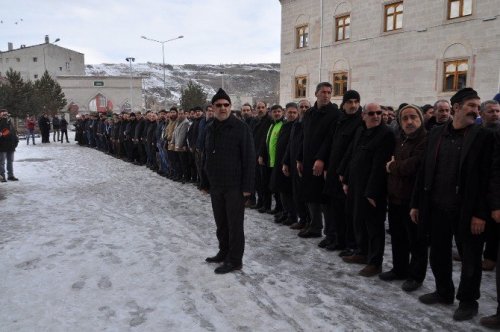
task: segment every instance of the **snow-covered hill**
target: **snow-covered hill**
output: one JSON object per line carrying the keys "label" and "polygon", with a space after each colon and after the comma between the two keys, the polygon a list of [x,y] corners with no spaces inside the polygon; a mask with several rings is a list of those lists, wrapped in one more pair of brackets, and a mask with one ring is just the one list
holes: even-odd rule
{"label": "snow-covered hill", "polygon": [[[252,97],[265,100],[271,103],[277,103],[279,99],[279,78],[280,64],[240,64],[218,65],[196,65],[192,64],[178,65],[170,65],[166,64],[166,74],[167,98],[169,102],[178,102],[181,94],[181,89],[185,87],[190,80],[201,85],[210,97],[217,89],[223,85],[225,90],[232,95]],[[145,96],[154,98],[157,102],[162,102],[164,98],[163,81],[163,69],[162,64],[147,62],[149,63],[132,63],[132,76],[140,75],[144,77],[143,83]],[[128,63],[120,64],[104,64],[86,65],[86,75],[115,76],[130,76],[130,68]]]}

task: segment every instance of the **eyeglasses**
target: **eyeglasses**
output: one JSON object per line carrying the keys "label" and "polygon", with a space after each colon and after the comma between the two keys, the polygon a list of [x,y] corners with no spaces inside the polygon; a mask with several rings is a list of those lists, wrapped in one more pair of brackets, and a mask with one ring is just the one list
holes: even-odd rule
{"label": "eyeglasses", "polygon": [[382,114],[382,111],[371,111],[367,112],[368,117],[369,116],[380,115]]}
{"label": "eyeglasses", "polygon": [[214,105],[215,107],[220,108],[225,107],[225,108],[229,107],[230,104],[228,103],[218,103]]}

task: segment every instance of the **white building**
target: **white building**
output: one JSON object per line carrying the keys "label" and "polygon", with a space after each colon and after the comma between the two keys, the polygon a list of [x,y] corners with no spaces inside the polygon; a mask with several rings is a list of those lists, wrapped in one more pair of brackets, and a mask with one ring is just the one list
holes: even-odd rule
{"label": "white building", "polygon": [[328,81],[334,84],[334,102],[340,103],[343,93],[348,89],[355,89],[361,93],[362,103],[370,101],[396,106],[403,102],[421,105],[450,97],[458,89],[469,86],[477,90],[482,99],[490,99],[499,92],[500,74],[500,5],[498,0],[281,0],[282,10],[281,44],[280,103],[306,98],[314,102],[314,88],[319,81]]}

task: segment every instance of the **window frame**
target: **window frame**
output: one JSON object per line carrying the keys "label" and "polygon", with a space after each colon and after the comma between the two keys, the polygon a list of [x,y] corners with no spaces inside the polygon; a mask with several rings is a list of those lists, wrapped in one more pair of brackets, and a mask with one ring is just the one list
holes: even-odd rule
{"label": "window frame", "polygon": [[[462,58],[458,59],[452,59],[444,60],[443,63],[442,86],[442,92],[455,92],[459,90],[458,85],[458,79],[461,74],[465,73],[465,86],[467,86],[467,81],[469,78],[470,66],[468,58]],[[453,74],[453,85],[452,89],[447,89],[446,84],[446,80],[448,72],[446,70],[447,66],[454,63],[456,68]],[[465,63],[467,66],[467,71],[458,71],[458,66]]]}
{"label": "window frame", "polygon": [[[404,1],[395,1],[397,2],[393,2],[385,4],[384,5],[384,32],[392,32],[402,30],[403,28],[404,12]],[[387,22],[389,16],[393,16],[393,22],[392,29],[388,30]],[[397,18],[400,14],[403,18],[402,19],[402,23],[400,28],[397,28],[396,23],[397,25]],[[401,12],[397,12],[397,7],[402,4],[403,8]],[[388,10],[393,7],[394,7],[394,13],[392,14],[388,14]]]}
{"label": "window frame", "polygon": [[[336,71],[332,73],[332,80],[333,86],[332,97],[342,97],[349,88],[349,73],[346,69],[341,71]],[[342,94],[336,94],[336,85],[340,83],[340,87],[339,90]],[[340,81],[336,81],[336,77],[338,77],[340,75],[344,76],[344,74],[346,78],[344,81],[341,76]]]}
{"label": "window frame", "polygon": [[[295,30],[295,48],[298,49],[303,49],[308,47],[309,45],[309,25],[307,24],[302,24],[304,25],[297,26]],[[303,41],[303,45],[301,47],[300,44],[301,41]],[[304,29],[304,33],[300,33],[302,29]],[[306,38],[303,37],[306,36]]]}
{"label": "window frame", "polygon": [[[464,2],[469,0],[447,0],[447,20],[452,20],[459,19],[465,17],[474,15],[473,14],[473,4],[474,6],[473,0],[470,0],[471,3],[471,13],[466,15],[463,14],[464,6]],[[451,17],[451,7],[453,2],[459,2],[459,15],[455,17]]]}
{"label": "window frame", "polygon": [[[336,42],[340,42],[345,41],[350,39],[351,31],[351,17],[350,13],[345,13],[347,14],[340,15],[336,17],[335,18],[335,40]],[[343,29],[343,38],[339,38],[339,28],[342,27]],[[349,28],[349,37],[346,37],[346,28]],[[349,19],[349,23],[346,24],[344,20]],[[343,24],[339,26],[339,24],[342,20]]]}
{"label": "window frame", "polygon": [[[302,75],[298,76],[295,76],[294,79],[294,98],[296,99],[303,98],[307,98],[308,78],[308,76],[306,75]],[[303,88],[303,95],[299,93],[299,80],[305,80],[305,84],[301,84]]]}

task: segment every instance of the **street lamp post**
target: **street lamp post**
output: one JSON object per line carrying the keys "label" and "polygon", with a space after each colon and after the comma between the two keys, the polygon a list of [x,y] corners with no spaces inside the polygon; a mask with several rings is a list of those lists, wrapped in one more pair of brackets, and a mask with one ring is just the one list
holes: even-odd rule
{"label": "street lamp post", "polygon": [[[46,47],[47,47],[51,44],[49,43],[45,46],[44,46],[42,50],[43,50],[44,67],[44,71],[48,70],[47,69],[46,64],[46,58],[45,51]],[[52,43],[54,44],[60,41],[60,38],[58,38]]]}
{"label": "street lamp post", "polygon": [[171,41],[183,38],[184,36],[183,37],[182,35],[175,38],[169,39],[170,40],[161,41],[149,38],[145,36],[141,36],[143,39],[156,42],[161,44],[162,46],[162,55],[163,73],[164,95],[164,104],[165,110],[167,107],[167,97],[166,78],[165,63],[165,59],[164,44]]}
{"label": "street lamp post", "polygon": [[132,85],[132,62],[135,62],[135,58],[131,57],[127,57],[126,60],[128,63],[129,61],[130,75],[130,98],[129,102],[130,104],[131,112],[133,112],[133,104],[132,100],[133,96]]}

